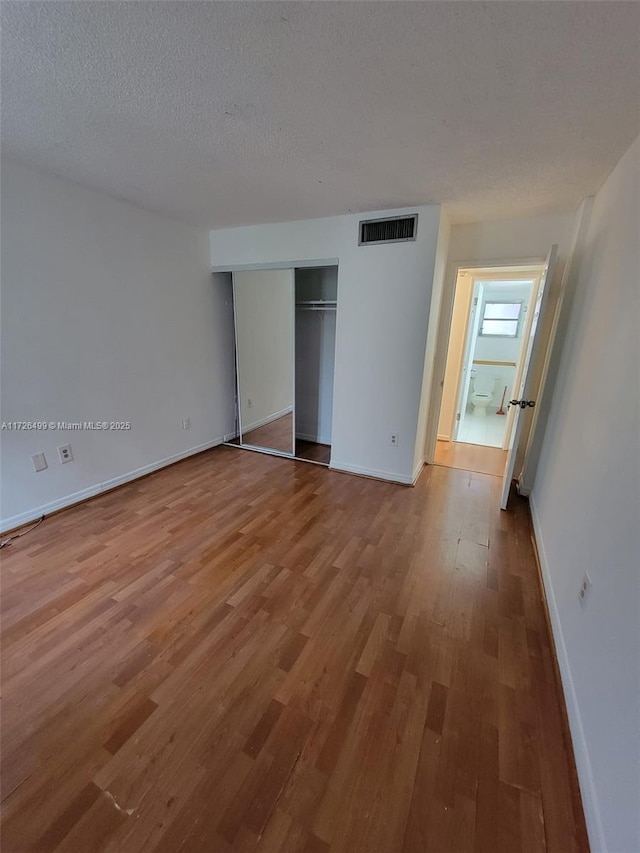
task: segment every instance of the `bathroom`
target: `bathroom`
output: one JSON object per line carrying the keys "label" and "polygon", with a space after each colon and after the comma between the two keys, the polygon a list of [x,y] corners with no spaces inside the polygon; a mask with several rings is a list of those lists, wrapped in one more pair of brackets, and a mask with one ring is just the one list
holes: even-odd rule
{"label": "bathroom", "polygon": [[538,280],[532,276],[512,277],[487,275],[481,276],[461,272],[455,296],[438,434],[440,440],[507,449],[514,415],[509,409],[509,400],[517,395],[524,342],[528,335],[530,302]]}
{"label": "bathroom", "polygon": [[511,420],[508,416],[508,402],[513,398],[518,364],[520,357],[532,282],[504,282],[490,281],[480,287],[479,312],[477,327],[469,352],[468,370],[470,379],[460,412],[461,416],[456,437],[457,441],[503,448],[506,444],[506,432]]}

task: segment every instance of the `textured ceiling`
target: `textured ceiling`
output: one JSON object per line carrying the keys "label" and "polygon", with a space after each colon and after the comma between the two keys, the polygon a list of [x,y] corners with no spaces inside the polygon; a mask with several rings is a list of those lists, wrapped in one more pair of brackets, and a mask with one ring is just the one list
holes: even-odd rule
{"label": "textured ceiling", "polygon": [[567,208],[597,189],[638,132],[640,4],[609,2],[418,2],[293,2],[2,2],[2,136],[7,152],[30,164],[180,219],[215,227],[320,216],[433,202],[446,202],[457,221]]}

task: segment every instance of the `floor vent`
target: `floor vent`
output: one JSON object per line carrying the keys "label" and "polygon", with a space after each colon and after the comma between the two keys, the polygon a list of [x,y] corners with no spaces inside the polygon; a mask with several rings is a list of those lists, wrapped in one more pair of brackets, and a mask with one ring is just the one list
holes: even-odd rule
{"label": "floor vent", "polygon": [[394,242],[416,241],[418,214],[408,216],[371,220],[364,220],[359,223],[359,245],[364,245]]}

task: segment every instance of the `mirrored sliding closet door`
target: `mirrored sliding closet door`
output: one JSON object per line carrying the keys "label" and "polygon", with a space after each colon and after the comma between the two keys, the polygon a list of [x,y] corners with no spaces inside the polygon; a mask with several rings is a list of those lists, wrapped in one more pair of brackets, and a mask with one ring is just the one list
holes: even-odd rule
{"label": "mirrored sliding closet door", "polygon": [[295,385],[294,270],[290,269],[240,271],[233,273],[235,325],[239,443],[244,446],[273,451],[293,456],[295,447],[294,391]]}

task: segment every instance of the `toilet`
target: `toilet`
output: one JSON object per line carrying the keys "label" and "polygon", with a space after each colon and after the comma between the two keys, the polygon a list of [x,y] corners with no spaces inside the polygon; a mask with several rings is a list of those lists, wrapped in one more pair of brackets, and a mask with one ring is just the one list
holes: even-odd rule
{"label": "toilet", "polygon": [[482,373],[475,373],[475,375],[472,374],[472,385],[471,389],[470,400],[473,406],[473,415],[481,417],[485,417],[487,412],[487,406],[492,402],[495,379],[489,375]]}

